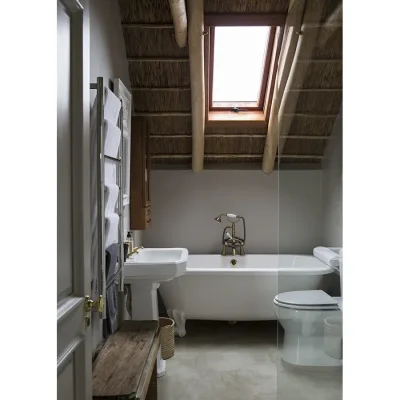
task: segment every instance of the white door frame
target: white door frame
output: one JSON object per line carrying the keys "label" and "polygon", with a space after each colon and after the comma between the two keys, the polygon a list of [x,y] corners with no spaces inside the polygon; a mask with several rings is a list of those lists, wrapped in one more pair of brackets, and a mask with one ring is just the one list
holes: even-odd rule
{"label": "white door frame", "polygon": [[[90,294],[90,259],[91,243],[90,220],[90,84],[90,77],[89,18],[88,0],[57,0],[57,7],[62,7],[70,19],[70,44],[71,118],[72,202],[72,271],[73,275],[71,293],[57,303],[57,375],[60,376],[68,365],[73,387],[70,392],[74,399],[87,400],[92,398],[92,360],[91,327],[85,323],[85,296]],[[62,384],[58,378],[58,390],[63,390]],[[63,245],[58,241],[57,246]],[[58,213],[64,212],[59,209]]]}

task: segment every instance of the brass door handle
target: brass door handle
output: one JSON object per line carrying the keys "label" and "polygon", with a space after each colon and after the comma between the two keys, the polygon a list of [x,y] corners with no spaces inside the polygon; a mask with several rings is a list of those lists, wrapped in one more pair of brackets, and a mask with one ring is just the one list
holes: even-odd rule
{"label": "brass door handle", "polygon": [[104,308],[104,299],[102,295],[100,295],[97,301],[93,301],[88,294],[85,298],[84,309],[85,307],[85,319],[84,317],[86,327],[89,327],[91,323],[91,315],[92,309],[96,309],[99,313],[103,312]]}
{"label": "brass door handle", "polygon": [[102,295],[99,295],[99,297],[97,301],[93,301],[88,295],[86,296],[85,297],[85,312],[87,312],[87,313],[92,311],[92,309],[97,309],[95,310],[101,313],[104,309],[104,299]]}

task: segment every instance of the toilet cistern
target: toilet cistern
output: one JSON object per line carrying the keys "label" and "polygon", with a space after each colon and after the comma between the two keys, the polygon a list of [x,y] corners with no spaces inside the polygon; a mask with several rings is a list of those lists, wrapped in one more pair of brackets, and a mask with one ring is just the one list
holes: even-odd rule
{"label": "toilet cistern", "polygon": [[[236,254],[236,248],[239,248],[239,254],[243,256],[245,253],[244,248],[246,237],[246,233],[245,220],[242,216],[230,213],[222,213],[214,218],[217,222],[221,222],[223,216],[227,217],[227,218],[231,225],[224,228],[222,235],[222,250],[221,255],[227,255],[226,249],[231,247],[232,251],[232,255],[235,256]],[[236,224],[242,219],[243,227],[243,238],[236,236]],[[229,229],[232,232],[228,232]]]}

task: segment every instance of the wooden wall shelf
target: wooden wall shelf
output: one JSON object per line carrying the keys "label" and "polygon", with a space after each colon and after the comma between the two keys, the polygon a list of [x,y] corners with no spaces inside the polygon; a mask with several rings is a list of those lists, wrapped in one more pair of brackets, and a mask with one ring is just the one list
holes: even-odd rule
{"label": "wooden wall shelf", "polygon": [[133,116],[132,121],[131,148],[130,199],[130,228],[133,230],[143,230],[148,229],[151,225],[151,164],[149,138],[146,127],[146,122],[144,117]]}

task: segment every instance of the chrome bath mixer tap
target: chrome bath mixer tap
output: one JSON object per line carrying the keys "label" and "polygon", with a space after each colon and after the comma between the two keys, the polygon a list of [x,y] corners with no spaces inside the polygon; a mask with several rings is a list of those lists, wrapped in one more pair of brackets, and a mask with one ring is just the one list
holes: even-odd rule
{"label": "chrome bath mixer tap", "polygon": [[[223,216],[227,217],[227,218],[231,225],[224,228],[222,236],[222,250],[221,255],[227,255],[227,248],[232,248],[232,255],[236,257],[236,250],[238,247],[240,256],[245,255],[244,247],[246,238],[246,232],[245,221],[244,217],[238,215],[221,213],[214,219],[218,222],[221,222]],[[236,236],[236,224],[242,219],[243,227],[243,238]],[[230,230],[230,232],[227,231]]]}

